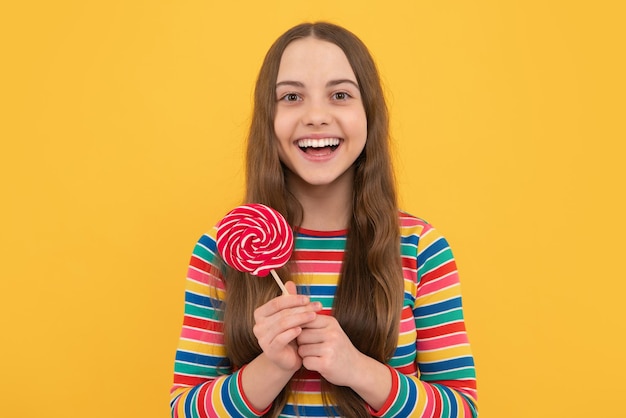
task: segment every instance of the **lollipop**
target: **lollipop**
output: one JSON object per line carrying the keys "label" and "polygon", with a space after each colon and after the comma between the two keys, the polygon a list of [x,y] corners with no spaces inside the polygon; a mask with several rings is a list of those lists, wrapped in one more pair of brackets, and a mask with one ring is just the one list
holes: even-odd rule
{"label": "lollipop", "polygon": [[294,241],[292,230],[283,216],[275,210],[262,204],[248,204],[237,207],[228,213],[218,224],[217,237],[217,249],[226,263],[237,270],[261,277],[266,277],[270,272],[284,294],[289,294],[274,269],[281,267],[286,264],[292,253]]}

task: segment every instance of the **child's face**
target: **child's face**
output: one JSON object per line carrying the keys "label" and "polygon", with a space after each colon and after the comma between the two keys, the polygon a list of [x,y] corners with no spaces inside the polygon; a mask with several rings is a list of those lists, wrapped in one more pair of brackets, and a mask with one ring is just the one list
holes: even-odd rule
{"label": "child's face", "polygon": [[314,186],[330,185],[346,177],[346,173],[352,174],[353,164],[364,148],[367,136],[367,120],[356,78],[344,52],[335,44],[310,37],[297,40],[288,45],[282,56],[277,77],[276,94],[277,103],[274,127],[279,144],[279,157],[288,169],[307,184]]}

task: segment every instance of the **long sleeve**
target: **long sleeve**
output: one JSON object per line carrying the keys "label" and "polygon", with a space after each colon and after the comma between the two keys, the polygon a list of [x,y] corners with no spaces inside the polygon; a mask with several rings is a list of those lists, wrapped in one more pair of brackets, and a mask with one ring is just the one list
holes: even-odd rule
{"label": "long sleeve", "polygon": [[405,281],[405,306],[401,324],[400,343],[392,360],[394,387],[387,403],[376,415],[387,418],[394,417],[474,417],[478,416],[476,402],[477,398],[475,366],[465,327],[460,286],[456,265],[450,248],[446,240],[433,227],[418,219],[409,217],[402,220],[405,228],[417,233],[403,234],[402,252]]}
{"label": "long sleeve", "polygon": [[[465,329],[459,280],[454,258],[446,240],[426,222],[407,214],[401,214],[401,250],[404,281],[404,302],[396,351],[388,363],[393,380],[392,391],[385,405],[378,411],[370,411],[372,415],[388,418],[426,417],[435,418],[476,417],[476,381],[474,363]],[[215,234],[215,229],[199,240],[192,254],[186,283],[184,321],[175,360],[174,381],[171,392],[172,418],[243,416],[249,417],[263,415],[247,404],[241,388],[241,375],[246,369],[232,370],[224,348],[222,313],[221,309],[225,294],[224,283],[214,262],[216,255]],[[299,293],[309,294],[311,300],[322,303],[324,312],[331,313],[345,248],[346,231],[323,232],[299,230],[296,237],[293,278],[298,284]],[[322,399],[320,375],[310,372],[295,378],[294,389],[281,413],[281,417],[323,417],[328,415]]]}
{"label": "long sleeve", "polygon": [[173,385],[171,389],[171,416],[175,418],[259,416],[259,412],[252,409],[246,402],[241,389],[241,373],[243,369],[233,372],[226,356],[220,307],[224,296],[224,284],[214,264],[216,249],[215,241],[213,235],[203,235],[194,248],[189,265],[186,283],[184,313],[182,329],[175,357]]}

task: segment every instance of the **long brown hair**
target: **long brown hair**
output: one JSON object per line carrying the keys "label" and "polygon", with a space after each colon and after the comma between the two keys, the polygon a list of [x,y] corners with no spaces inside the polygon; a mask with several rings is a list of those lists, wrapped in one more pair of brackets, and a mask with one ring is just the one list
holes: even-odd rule
{"label": "long brown hair", "polygon": [[[356,76],[366,114],[368,131],[365,148],[355,163],[355,173],[352,206],[352,216],[349,223],[343,265],[334,301],[333,314],[357,349],[380,362],[387,362],[395,352],[403,297],[403,285],[399,243],[398,210],[389,144],[388,112],[376,66],[366,46],[353,34],[340,26],[323,22],[302,24],[292,28],[279,37],[270,48],[260,70],[255,89],[253,114],[247,145],[246,188],[245,202],[265,204],[281,212],[292,226],[298,226],[302,220],[304,209],[286,187],[284,168],[279,159],[273,123],[276,109],[275,86],[281,58],[286,46],[298,38],[313,37],[336,44],[343,50]],[[260,280],[227,268],[225,276],[227,294],[224,315],[224,329],[227,352],[233,366],[239,367],[251,361],[262,352],[252,331],[254,309],[279,294],[278,287],[270,280]],[[342,415],[353,417],[369,417],[362,399],[351,388],[336,386],[324,381],[323,386],[325,404],[333,403]],[[287,387],[277,398],[271,410],[266,416],[277,416],[284,405],[291,388]],[[278,274],[286,281],[290,278],[288,268],[284,267]]]}

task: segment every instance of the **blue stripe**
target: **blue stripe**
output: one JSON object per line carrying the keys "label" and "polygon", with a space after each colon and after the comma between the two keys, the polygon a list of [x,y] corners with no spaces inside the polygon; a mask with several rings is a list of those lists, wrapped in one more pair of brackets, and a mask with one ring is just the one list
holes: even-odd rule
{"label": "blue stripe", "polygon": [[298,293],[305,294],[312,296],[331,296],[335,295],[336,290],[336,286],[332,285],[303,285],[298,287],[297,285]]}
{"label": "blue stripe", "polygon": [[237,410],[232,401],[229,392],[229,388],[231,380],[236,378],[235,375],[230,375],[225,379],[220,392],[221,399],[224,407],[231,417],[236,416],[232,414]]}
{"label": "blue stripe", "polygon": [[474,367],[474,362],[472,358],[467,356],[454,359],[431,363],[420,363],[419,366],[420,371],[426,373],[442,373],[454,369],[466,367]]}
{"label": "blue stripe", "polygon": [[401,236],[401,244],[408,244],[410,245],[417,246],[419,242],[419,238],[418,235],[409,235],[407,236]]}
{"label": "blue stripe", "polygon": [[445,386],[438,384],[434,385],[443,392],[445,392],[447,396],[450,401],[449,404],[450,408],[449,415],[451,417],[457,417],[458,410],[458,406],[453,391],[449,388]]}
{"label": "blue stripe", "polygon": [[401,373],[397,373],[400,378],[404,381],[404,385],[408,386],[407,395],[403,408],[399,412],[396,416],[399,417],[409,417],[413,411],[416,405],[417,399],[417,387],[414,381],[413,381],[406,376]]}
{"label": "blue stripe", "polygon": [[201,236],[198,242],[198,243],[207,248],[214,253],[217,253],[217,249],[215,240],[211,237],[210,236],[205,234]]}
{"label": "blue stripe", "polygon": [[447,241],[442,237],[434,242],[427,248],[418,254],[417,263],[418,266],[422,266],[427,260],[444,249],[449,248]]}
{"label": "blue stripe", "polygon": [[185,404],[184,408],[185,410],[186,416],[193,417],[193,413],[194,401],[196,397],[196,392],[200,389],[201,385],[198,385],[198,386],[191,388],[188,393],[185,399]]}
{"label": "blue stripe", "polygon": [[199,364],[205,366],[211,366],[216,367],[220,366],[227,367],[230,365],[226,363],[223,358],[217,357],[178,350],[175,356],[175,360],[178,361],[195,364]]}
{"label": "blue stripe", "polygon": [[421,317],[435,314],[455,309],[461,308],[462,306],[461,297],[455,297],[455,298],[441,302],[430,305],[423,306],[419,307],[414,310],[416,317]]}
{"label": "blue stripe", "polygon": [[186,290],[185,295],[185,301],[193,304],[198,305],[205,307],[218,307],[220,302],[212,303],[214,299],[209,297],[196,294]]}
{"label": "blue stripe", "polygon": [[401,357],[406,355],[415,353],[416,349],[415,342],[414,342],[409,343],[409,344],[401,346],[397,346],[397,347],[393,356],[394,357]]}
{"label": "blue stripe", "polygon": [[[319,417],[336,416],[340,416],[336,410],[336,409],[331,406],[331,410],[334,415],[328,415],[328,413],[324,406],[298,405],[298,410],[299,416],[304,417]],[[281,412],[281,415],[286,415],[297,416],[295,407],[291,404],[287,404]]]}

